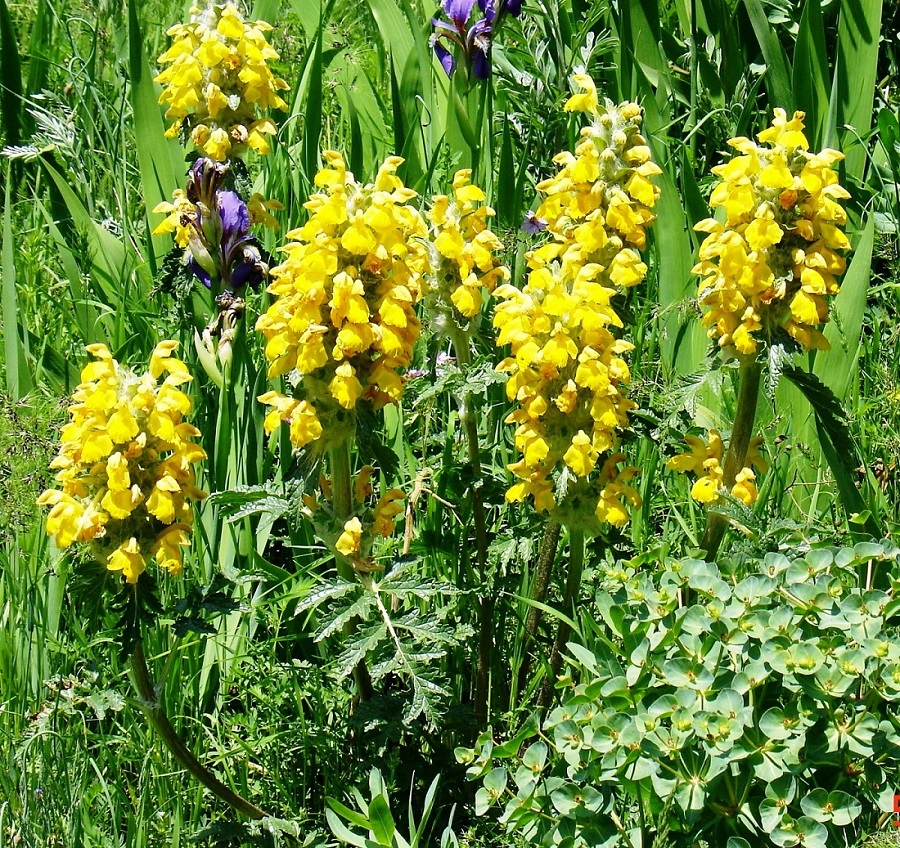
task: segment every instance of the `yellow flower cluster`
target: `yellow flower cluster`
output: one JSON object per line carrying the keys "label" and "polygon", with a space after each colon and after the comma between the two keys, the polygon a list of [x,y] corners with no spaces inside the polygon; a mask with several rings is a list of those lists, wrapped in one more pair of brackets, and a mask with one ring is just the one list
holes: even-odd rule
{"label": "yellow flower cluster", "polygon": [[191,23],[173,26],[167,33],[173,40],[169,49],[159,57],[159,62],[167,66],[155,79],[164,86],[159,102],[168,106],[166,118],[175,119],[165,135],[175,138],[187,120],[192,143],[208,158],[219,161],[243,154],[248,146],[261,155],[271,152],[269,137],[277,131],[270,118],[258,116],[269,108],[286,109],[286,104],[277,92],[288,89],[287,83],[273,75],[267,63],[279,56],[268,43],[264,32],[273,28],[264,21],[246,22],[234,4],[210,4],[191,8]]}
{"label": "yellow flower cluster", "polygon": [[[700,503],[708,504],[718,500],[722,492],[727,490],[724,480],[723,458],[724,452],[723,442],[718,431],[711,428],[707,442],[698,436],[686,436],[685,441],[692,452],[677,455],[668,460],[667,467],[682,473],[690,472],[698,476],[691,489],[691,496]],[[757,438],[751,440],[744,467],[735,475],[735,481],[731,489],[731,495],[749,507],[759,498],[754,468],[763,474],[769,466],[759,452],[762,440]]]}
{"label": "yellow flower cluster", "polygon": [[95,359],[84,368],[69,411],[71,420],[62,430],[60,453],[50,466],[59,470],[55,478],[62,488],[45,490],[37,502],[52,507],[47,520],[47,531],[63,549],[75,542],[89,542],[94,556],[111,571],[122,573],[128,583],[136,583],[150,557],[172,575],[182,570],[181,546],[187,544],[193,517],[190,502],[205,496],[195,485],[193,465],[205,457],[203,449],[192,440],[201,433],[182,419],[191,409],[191,401],[178,387],[192,379],[184,363],[172,356],[178,342],[164,340],[153,351],[148,372],[139,376],[118,363],[102,343],[86,348]]}
{"label": "yellow flower cluster", "polygon": [[[396,519],[403,511],[404,492],[399,489],[391,489],[378,499],[374,507],[367,505],[373,494],[371,479],[375,471],[373,466],[367,465],[360,470],[353,483],[353,510],[355,514],[337,527],[337,537],[333,547],[342,555],[356,562],[357,567],[366,556],[375,537],[389,537],[394,534]],[[315,493],[302,496],[309,515],[316,521],[320,521],[320,503]],[[332,497],[332,481],[320,477],[320,488],[327,499]],[[335,532],[328,533],[327,529],[320,535],[335,539]]]}
{"label": "yellow flower cluster", "polygon": [[817,328],[828,321],[826,295],[836,294],[839,288],[836,277],[845,271],[845,261],[836,251],[849,249],[849,241],[840,226],[846,224],[846,214],[838,201],[849,197],[831,166],[844,156],[831,148],[812,154],[804,134],[803,113],[797,111],[789,121],[784,109],[776,109],[772,126],[757,135],[761,145],[741,136],[728,142],[741,154],[712,170],[720,179],[712,194],[710,205],[724,208],[724,224],[710,218],[698,223],[694,229],[708,234],[700,248],[700,261],[692,270],[701,276],[699,298],[710,338],[717,339],[719,346],[743,354],[755,354],[761,337],[770,338],[782,328],[805,349],[827,349],[827,340]]}
{"label": "yellow flower cluster", "polygon": [[594,120],[583,130],[574,154],[566,152],[555,157],[560,172],[538,186],[545,197],[536,214],[545,221],[552,239],[528,254],[529,278],[522,291],[508,284],[498,287],[494,325],[499,329],[498,344],[510,344],[511,354],[498,368],[508,373],[507,395],[519,405],[507,420],[516,424],[515,444],[522,458],[509,468],[520,480],[507,491],[507,500],[520,501],[531,495],[538,511],[552,511],[555,519],[570,524],[592,513],[594,520],[621,526],[629,520],[626,505],[639,506],[641,497],[629,483],[638,472],[635,468],[618,469],[617,430],[627,425],[627,413],[636,406],[622,392],[631,377],[623,355],[634,347],[613,334],[623,324],[610,302],[618,287],[633,286],[642,280],[647,270],[636,249],[643,248],[659,191],[648,179],[661,171],[650,160],[650,151],[639,131],[642,110],[634,103],[600,105],[591,77],[576,74],[575,81],[584,91],[569,99],[565,109],[589,111]]}
{"label": "yellow flower cluster", "polygon": [[341,154],[328,150],[324,155],[328,164],[315,177],[315,184],[326,191],[314,194],[305,205],[311,214],[307,223],[287,234],[293,241],[283,248],[288,258],[270,273],[274,281],[268,289],[277,299],[255,326],[267,339],[265,354],[270,363],[269,377],[288,374],[300,397],[292,399],[271,390],[258,399],[273,408],[264,421],[267,433],[283,422],[290,424],[290,439],[297,449],[324,436],[330,444],[351,437],[355,426],[355,407],[362,399],[377,408],[399,401],[404,387],[398,370],[408,366],[421,326],[413,308],[420,296],[420,281],[427,264],[426,225],[420,213],[408,202],[417,196],[394,174],[402,159],[390,156],[382,165],[373,184],[360,185],[347,170]]}
{"label": "yellow flower cluster", "polygon": [[436,195],[428,212],[431,229],[432,256],[427,288],[424,298],[425,307],[436,323],[436,329],[443,334],[452,335],[458,330],[467,330],[472,319],[479,315],[484,301],[482,289],[492,292],[498,280],[509,278],[509,270],[499,263],[494,254],[502,250],[502,243],[489,228],[487,220],[494,215],[494,210],[483,204],[486,196],[480,188],[471,184],[471,169],[457,171],[453,180],[453,197]]}

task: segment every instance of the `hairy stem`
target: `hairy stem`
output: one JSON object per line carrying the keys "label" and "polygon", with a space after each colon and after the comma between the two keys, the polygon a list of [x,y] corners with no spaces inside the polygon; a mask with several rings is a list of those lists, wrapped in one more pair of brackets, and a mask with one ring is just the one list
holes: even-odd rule
{"label": "hairy stem", "polygon": [[[560,535],[561,525],[551,521],[546,526],[536,564],[531,596],[531,600],[541,603],[545,600],[553,564],[556,554]],[[536,635],[543,613],[539,606],[529,606],[521,648],[523,657],[518,676],[517,693],[523,692],[527,685],[532,660],[531,645]]]}
{"label": "hairy stem", "polygon": [[[352,471],[349,440],[345,440],[329,449],[329,460],[332,479],[332,506],[335,517],[341,527],[353,514],[353,496]],[[364,701],[371,699],[373,692],[372,681],[364,660],[360,660],[352,671],[360,699]],[[350,560],[340,553],[336,553],[336,564],[339,576],[349,582],[355,582],[358,578]],[[356,627],[356,621],[349,621],[344,627],[345,636],[351,635]]]}
{"label": "hairy stem", "polygon": [[[570,561],[563,604],[565,614],[574,618],[576,601],[581,582],[584,562],[585,542],[583,530],[569,528]],[[566,621],[560,620],[556,637],[552,649],[549,666],[549,672],[544,681],[538,700],[538,707],[545,708],[550,704],[553,696],[555,680],[562,666],[562,653],[572,629]]]}
{"label": "hairy stem", "polygon": [[153,683],[147,666],[142,644],[138,643],[131,658],[131,666],[135,685],[143,701],[141,705],[150,722],[163,742],[175,758],[197,779],[217,796],[238,811],[254,819],[260,819],[268,815],[224,784],[197,759],[178,734],[165,712]]}
{"label": "hairy stem", "polygon": [[[459,416],[466,435],[468,458],[472,476],[472,513],[474,526],[477,569],[482,593],[486,587],[488,562],[488,545],[485,508],[483,498],[483,480],[477,419],[473,409],[474,398],[470,393],[464,393],[459,405]],[[481,728],[487,721],[490,671],[493,643],[493,629],[494,599],[488,594],[482,594],[479,600],[479,636],[478,661],[476,671],[474,711],[476,722]],[[461,369],[469,365],[470,357],[467,337],[461,333],[452,338],[457,361]]]}
{"label": "hairy stem", "polygon": [[[723,483],[729,489],[733,486],[736,476],[745,465],[747,455],[752,435],[758,400],[762,367],[753,357],[742,362],[739,373],[739,387],[731,438],[724,458]],[[700,546],[705,552],[707,561],[714,561],[727,527],[727,520],[721,513],[709,511],[706,530]]]}

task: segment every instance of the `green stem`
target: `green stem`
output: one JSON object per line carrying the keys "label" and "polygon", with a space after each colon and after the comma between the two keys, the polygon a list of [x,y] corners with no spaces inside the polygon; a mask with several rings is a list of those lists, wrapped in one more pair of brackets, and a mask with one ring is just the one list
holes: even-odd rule
{"label": "green stem", "polygon": [[[730,490],[734,484],[736,475],[745,467],[746,459],[752,435],[759,394],[762,366],[755,358],[748,358],[742,362],[739,373],[739,388],[731,438],[725,455],[723,471],[723,483]],[[720,513],[711,511],[708,515],[706,530],[700,546],[706,553],[706,561],[714,561],[727,527],[727,519]]]}
{"label": "green stem", "polygon": [[188,748],[171,723],[161,703],[147,666],[142,644],[138,643],[131,658],[131,665],[135,685],[143,701],[141,705],[150,722],[163,742],[172,754],[187,770],[191,774],[218,797],[240,812],[254,819],[264,818],[267,814],[225,785],[200,762]]}
{"label": "green stem", "polygon": [[[561,525],[552,521],[546,525],[537,561],[531,596],[531,600],[541,603],[545,600],[553,564],[556,554],[560,535]],[[536,635],[543,613],[542,609],[535,605],[529,607],[521,647],[523,658],[518,677],[518,693],[524,692],[527,684],[532,662],[531,645]]]}
{"label": "green stem", "polygon": [[[580,529],[569,528],[570,561],[563,603],[563,611],[574,619],[576,601],[580,586],[584,563],[585,547],[584,531]],[[552,700],[555,681],[562,666],[562,652],[566,645],[571,629],[567,622],[560,620],[550,659],[549,672],[544,681],[538,700],[538,707],[546,708]]]}
{"label": "green stem", "polygon": [[[473,410],[474,399],[471,393],[464,393],[459,405],[459,416],[466,436],[468,460],[472,476],[472,512],[475,535],[476,561],[481,589],[485,591],[488,574],[488,547],[486,514],[483,497],[483,476],[480,455],[481,451],[478,430],[478,422]],[[477,724],[481,727],[486,724],[491,660],[493,645],[493,616],[495,606],[493,596],[489,592],[479,598],[479,651],[476,671],[474,712]],[[458,365],[463,370],[471,363],[467,336],[459,334],[452,339]]]}
{"label": "green stem", "polygon": [[[349,440],[345,440],[329,449],[329,458],[332,488],[332,506],[335,519],[341,527],[353,514],[353,499],[352,470]],[[371,699],[373,692],[372,681],[364,660],[360,660],[355,667],[353,673],[360,699],[364,701]],[[339,576],[349,582],[355,582],[357,578],[356,573],[349,559],[341,554],[336,552],[336,564]],[[344,627],[344,636],[349,636],[355,631],[356,621],[349,621]]]}

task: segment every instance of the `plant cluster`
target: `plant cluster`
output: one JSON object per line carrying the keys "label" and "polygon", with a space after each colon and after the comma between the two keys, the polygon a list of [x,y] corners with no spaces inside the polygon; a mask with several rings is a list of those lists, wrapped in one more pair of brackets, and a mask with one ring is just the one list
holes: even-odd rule
{"label": "plant cluster", "polygon": [[[655,573],[624,563],[600,569],[593,650],[571,642],[568,672],[559,682],[561,704],[505,742],[486,732],[474,748],[456,751],[471,779],[483,781],[475,802],[479,812],[498,805],[506,829],[523,832],[531,844],[611,847],[643,844],[652,826],[667,828],[669,844],[691,846],[700,838],[723,846],[730,835],[741,837],[728,845],[828,846],[861,829],[877,810],[893,810],[892,764],[900,751],[900,730],[892,706],[900,697],[900,639],[895,631],[899,603],[881,588],[900,552],[893,544],[861,543],[852,548],[816,548],[793,558],[775,552],[731,575],[703,560],[666,558]],[[624,827],[637,808],[639,825]]]}

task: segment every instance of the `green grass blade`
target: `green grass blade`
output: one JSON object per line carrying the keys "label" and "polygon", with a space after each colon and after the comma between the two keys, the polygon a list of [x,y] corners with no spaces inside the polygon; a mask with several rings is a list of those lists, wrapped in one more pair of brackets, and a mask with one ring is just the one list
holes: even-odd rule
{"label": "green grass blade", "polygon": [[[52,59],[53,17],[49,12],[49,5],[48,0],[39,0],[29,41],[28,52],[28,72],[26,86],[26,93],[31,94],[37,93],[46,87],[47,75]],[[27,117],[24,122],[28,125]]]}
{"label": "green grass blade", "polygon": [[[92,251],[92,269],[106,304],[115,307],[122,304],[122,282],[133,263],[127,257],[125,245],[114,235],[92,219],[84,205],[62,175],[46,160],[41,161],[59,191],[75,226],[85,232]],[[145,270],[145,281],[149,289],[149,280]]]}
{"label": "green grass blade", "polygon": [[852,128],[852,135],[845,136],[842,146],[846,155],[845,167],[847,175],[861,181],[866,159],[866,151],[863,145],[851,145],[856,136],[864,136],[871,128],[881,26],[882,0],[842,0],[838,31],[837,98],[836,109],[838,127],[848,126]]}
{"label": "green grass blade", "polygon": [[784,369],[784,376],[801,392],[812,408],[819,442],[824,456],[835,478],[843,505],[849,516],[853,514],[866,515],[864,525],[866,532],[876,538],[882,538],[883,534],[876,517],[877,511],[875,500],[865,488],[857,488],[857,469],[861,463],[858,449],[850,433],[845,411],[831,390],[814,375],[795,367],[791,366]]}
{"label": "green grass blade", "polygon": [[765,82],[771,106],[780,106],[790,112],[794,106],[791,82],[791,74],[788,60],[776,34],[769,24],[761,0],[743,0],[767,67]]}
{"label": "green grass blade", "polygon": [[7,145],[13,146],[21,144],[23,90],[22,89],[21,66],[16,37],[6,0],[0,0],[0,81],[0,111]]}
{"label": "green grass blade", "polygon": [[304,117],[303,153],[302,159],[306,173],[311,179],[317,168],[323,118],[323,101],[322,94],[323,72],[322,47],[323,30],[327,20],[328,10],[323,10],[316,34],[310,48],[312,55],[306,74],[306,97],[303,111]]}
{"label": "green grass blade", "polygon": [[826,326],[825,335],[831,345],[831,349],[817,354],[813,371],[834,393],[841,402],[845,402],[852,383],[858,375],[860,339],[867,301],[875,236],[874,215],[870,213],[864,230],[842,282],[840,292],[834,299],[831,310],[833,320]]}
{"label": "green grass blade", "polygon": [[18,400],[31,389],[32,384],[24,349],[19,334],[20,317],[17,306],[16,275],[14,256],[12,220],[11,181],[7,180],[5,187],[2,250],[0,254],[0,275],[2,275],[2,318],[4,342],[4,358],[7,392],[13,400]]}
{"label": "green grass blade", "polygon": [[829,54],[825,40],[825,33],[820,5],[816,2],[807,2],[804,6],[797,37],[793,70],[793,87],[795,98],[794,107],[806,112],[807,133],[812,147],[816,149],[822,144],[828,112],[830,89],[827,58]]}
{"label": "green grass blade", "polygon": [[[150,72],[144,53],[136,0],[129,0],[128,13],[129,66],[130,80],[129,97],[132,108],[135,138],[141,181],[141,194],[144,200],[144,210],[149,224],[148,232],[152,232],[156,224],[150,212],[159,202],[170,199],[174,190],[183,181],[179,178],[186,168],[178,143],[165,138],[165,129]],[[151,271],[155,275],[158,264],[171,248],[172,240],[169,235],[149,235],[150,241],[148,255]]]}
{"label": "green grass blade", "polygon": [[416,38],[408,19],[399,5],[393,0],[367,0],[369,6],[382,39],[385,57],[392,56],[396,68],[401,69],[405,68],[409,55],[414,51]]}
{"label": "green grass blade", "polygon": [[256,0],[252,8],[250,19],[254,21],[259,20],[264,20],[270,23],[276,23],[281,4],[279,0]]}

